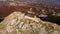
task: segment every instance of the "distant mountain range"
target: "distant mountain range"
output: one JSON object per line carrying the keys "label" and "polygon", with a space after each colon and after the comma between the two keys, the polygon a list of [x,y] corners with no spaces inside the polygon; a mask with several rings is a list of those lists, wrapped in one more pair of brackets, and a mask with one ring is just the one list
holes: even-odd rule
{"label": "distant mountain range", "polygon": [[23,2],[34,3],[39,3],[44,2],[54,4],[52,3],[60,4],[60,0],[0,0],[1,1],[17,1],[15,2],[19,1],[17,2]]}
{"label": "distant mountain range", "polygon": [[[15,11],[15,10],[17,11],[17,10],[20,10],[23,9],[24,12],[25,9],[23,9],[25,7],[26,8],[29,6],[29,7],[35,7],[36,8],[37,7],[37,10],[40,10],[40,8],[42,8],[41,10],[43,9],[43,7],[46,8],[46,10],[52,7],[52,6],[53,10],[60,12],[59,8],[56,8],[55,6],[57,6],[54,3],[58,4],[57,3],[60,3],[60,0],[0,0],[0,16],[3,16],[8,14],[11,13],[12,11]],[[16,7],[16,6],[12,6],[13,5],[17,4],[18,6]],[[25,6],[23,8],[22,7],[19,7],[19,6]],[[39,3],[42,3],[42,4],[39,4]],[[47,4],[45,4],[46,2]],[[51,6],[50,4],[52,4]],[[5,13],[8,12],[8,13]],[[11,3],[9,4],[9,3]],[[54,7],[53,6],[54,5]],[[5,12],[5,11],[7,11]],[[11,5],[11,6],[10,6]],[[26,6],[27,5],[27,6]],[[60,5],[59,5],[60,6]]]}
{"label": "distant mountain range", "polygon": [[43,2],[54,4],[60,4],[60,0],[36,0],[40,3],[41,2]]}

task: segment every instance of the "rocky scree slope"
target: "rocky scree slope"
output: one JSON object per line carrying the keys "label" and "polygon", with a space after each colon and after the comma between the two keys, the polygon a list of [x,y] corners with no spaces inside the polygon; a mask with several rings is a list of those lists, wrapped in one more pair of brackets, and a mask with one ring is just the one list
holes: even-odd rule
{"label": "rocky scree slope", "polygon": [[35,16],[33,18],[25,15],[25,13],[17,12],[13,12],[13,13],[6,17],[0,24],[0,34],[60,34],[60,26],[57,25],[53,23],[47,22],[41,20]]}

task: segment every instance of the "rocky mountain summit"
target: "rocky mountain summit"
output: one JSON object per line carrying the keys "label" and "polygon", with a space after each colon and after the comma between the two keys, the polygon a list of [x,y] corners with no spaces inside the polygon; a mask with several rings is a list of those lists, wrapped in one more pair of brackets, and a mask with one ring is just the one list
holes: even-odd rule
{"label": "rocky mountain summit", "polygon": [[36,17],[37,16],[31,17],[30,17],[26,15],[24,14],[26,13],[17,12],[13,12],[13,13],[6,17],[0,24],[0,34],[60,34],[60,26],[56,24],[49,22],[43,21]]}

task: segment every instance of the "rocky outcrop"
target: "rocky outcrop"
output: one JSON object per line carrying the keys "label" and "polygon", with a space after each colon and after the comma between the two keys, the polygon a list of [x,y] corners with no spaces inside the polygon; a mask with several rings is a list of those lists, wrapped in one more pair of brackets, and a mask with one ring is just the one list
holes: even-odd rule
{"label": "rocky outcrop", "polygon": [[0,24],[0,34],[60,34],[60,26],[57,25],[53,23],[43,21],[36,17],[37,16],[32,17],[26,16],[25,13],[17,12],[13,12],[13,13],[6,17]]}

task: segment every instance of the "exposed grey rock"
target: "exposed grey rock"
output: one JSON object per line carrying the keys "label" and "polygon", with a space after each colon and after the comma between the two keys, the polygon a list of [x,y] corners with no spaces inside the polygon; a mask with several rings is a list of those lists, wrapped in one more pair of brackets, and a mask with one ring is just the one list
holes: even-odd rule
{"label": "exposed grey rock", "polygon": [[13,12],[13,13],[6,17],[0,24],[0,34],[60,34],[60,26],[57,25],[53,23],[47,22],[41,20],[35,16],[34,18],[26,16],[24,13],[18,12]]}

